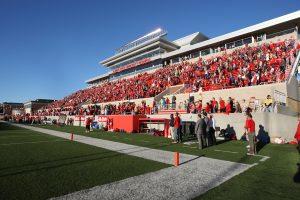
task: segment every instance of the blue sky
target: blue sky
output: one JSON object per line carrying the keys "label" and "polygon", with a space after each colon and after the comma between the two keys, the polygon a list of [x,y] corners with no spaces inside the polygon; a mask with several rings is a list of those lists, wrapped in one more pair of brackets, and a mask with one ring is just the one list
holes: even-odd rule
{"label": "blue sky", "polygon": [[7,101],[19,102],[39,98],[50,98],[59,99],[77,90],[85,87],[84,81],[102,73],[106,70],[98,65],[99,61],[112,55],[116,48],[140,36],[157,28],[162,27],[167,30],[169,39],[175,39],[199,31],[210,37],[216,36],[292,12],[300,9],[299,0],[230,1],[211,1],[189,0],[184,1],[168,0],[153,0],[149,1],[135,0],[96,0],[0,0],[0,102]]}

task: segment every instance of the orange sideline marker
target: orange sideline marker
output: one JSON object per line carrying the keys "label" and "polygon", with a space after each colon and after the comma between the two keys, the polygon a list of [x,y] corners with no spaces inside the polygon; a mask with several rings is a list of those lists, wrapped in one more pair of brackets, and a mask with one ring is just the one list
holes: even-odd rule
{"label": "orange sideline marker", "polygon": [[174,166],[179,166],[179,152],[174,152]]}

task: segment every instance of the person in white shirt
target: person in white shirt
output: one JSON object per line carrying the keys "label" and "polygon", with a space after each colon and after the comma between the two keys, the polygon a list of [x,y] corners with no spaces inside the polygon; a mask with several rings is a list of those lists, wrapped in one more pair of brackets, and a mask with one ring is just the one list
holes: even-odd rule
{"label": "person in white shirt", "polygon": [[215,134],[216,126],[216,122],[213,116],[214,115],[210,115],[208,121],[207,121],[208,137],[208,146],[215,145],[216,145],[216,139]]}

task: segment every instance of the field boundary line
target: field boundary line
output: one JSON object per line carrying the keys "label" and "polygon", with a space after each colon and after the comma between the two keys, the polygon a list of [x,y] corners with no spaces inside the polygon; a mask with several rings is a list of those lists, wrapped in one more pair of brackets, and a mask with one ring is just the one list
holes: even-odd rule
{"label": "field boundary line", "polygon": [[213,151],[222,152],[236,154],[240,152],[231,151],[221,150],[220,150],[216,149]]}

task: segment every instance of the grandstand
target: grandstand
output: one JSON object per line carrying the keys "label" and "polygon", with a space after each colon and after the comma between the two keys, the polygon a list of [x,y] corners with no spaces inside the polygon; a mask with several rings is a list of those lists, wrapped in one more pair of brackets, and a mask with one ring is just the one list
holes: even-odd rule
{"label": "grandstand", "polygon": [[168,39],[168,32],[160,27],[118,48],[113,55],[98,63],[109,72],[93,77],[86,81],[87,86],[59,100],[45,99],[32,100],[22,103],[3,102],[0,106],[0,199],[144,199],[241,199],[241,195],[244,199],[299,199],[300,191],[300,108],[300,29],[300,10],[295,12],[210,39],[202,33],[197,32],[175,40]]}
{"label": "grandstand", "polygon": [[[200,110],[206,109],[204,105],[211,102],[213,98],[233,99],[236,107],[242,100],[253,110],[254,116],[269,132],[272,137],[281,137],[292,138],[297,122],[297,117],[299,113],[299,87],[296,79],[299,65],[300,49],[299,37],[300,11],[298,11],[251,26],[213,38],[209,38],[202,33],[197,32],[173,41],[167,39],[167,31],[159,28],[117,49],[114,55],[100,62],[109,72],[92,78],[86,81],[87,88],[78,91],[39,110],[35,115],[50,116],[56,116],[62,113],[67,114],[71,117],[86,115],[129,114],[145,114],[149,117],[160,118],[168,118],[170,112],[181,112],[183,120],[196,120],[195,113]],[[240,135],[243,129],[243,114],[232,109],[225,115],[218,110],[214,112],[219,126],[224,128],[230,123]],[[264,112],[263,102],[267,95],[271,95],[274,103],[272,112]],[[289,117],[287,128],[279,130],[278,122]],[[172,107],[168,101],[174,97],[176,98],[176,103]],[[193,106],[201,108],[195,112],[190,112]]]}

